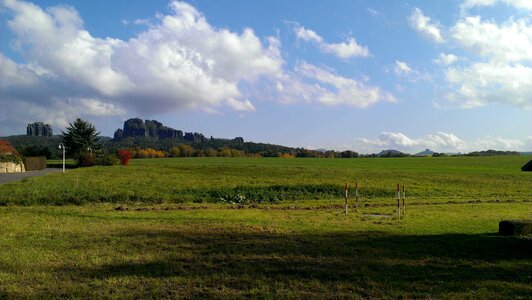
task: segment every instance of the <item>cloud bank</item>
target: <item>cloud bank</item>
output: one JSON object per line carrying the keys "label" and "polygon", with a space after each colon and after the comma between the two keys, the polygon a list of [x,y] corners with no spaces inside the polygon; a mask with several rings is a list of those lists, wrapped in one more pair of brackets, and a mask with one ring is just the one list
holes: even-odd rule
{"label": "cloud bank", "polygon": [[[276,101],[307,102],[328,105],[344,104],[354,107],[362,107],[394,98],[380,89],[307,64],[301,64],[293,70],[287,70],[281,54],[281,44],[278,38],[270,36],[261,40],[251,28],[244,28],[240,33],[212,26],[201,12],[191,5],[180,1],[170,1],[167,14],[157,14],[155,19],[142,22],[145,29],[129,40],[95,37],[84,28],[83,20],[73,7],[64,5],[44,8],[28,2],[13,0],[4,0],[0,5],[6,17],[8,27],[14,35],[13,47],[26,61],[18,64],[0,52],[0,78],[2,115],[0,119],[3,123],[15,123],[19,125],[47,116],[45,121],[60,127],[67,125],[69,120],[79,116],[106,116],[147,115],[192,109],[210,112],[226,107],[235,111],[254,111],[255,107],[250,89],[263,90],[270,88],[267,83],[286,88],[275,89]],[[353,37],[339,44],[327,44],[317,33],[300,27],[299,38],[318,43],[322,51],[343,58],[369,55],[368,49],[357,44]],[[309,90],[300,94],[299,89]],[[21,111],[21,107],[32,107]],[[314,84],[309,88],[308,81]]]}
{"label": "cloud bank", "polygon": [[467,142],[453,133],[441,132],[437,132],[433,134],[429,134],[423,137],[415,138],[410,137],[400,132],[382,132],[376,139],[361,138],[357,139],[351,148],[362,153],[377,153],[382,150],[393,149],[413,154],[420,152],[425,149],[430,149],[437,152],[444,152],[455,153],[460,152],[464,153],[474,151],[487,150],[530,151],[532,148],[532,136],[525,137],[521,139],[507,139],[499,137],[488,136],[471,142]]}

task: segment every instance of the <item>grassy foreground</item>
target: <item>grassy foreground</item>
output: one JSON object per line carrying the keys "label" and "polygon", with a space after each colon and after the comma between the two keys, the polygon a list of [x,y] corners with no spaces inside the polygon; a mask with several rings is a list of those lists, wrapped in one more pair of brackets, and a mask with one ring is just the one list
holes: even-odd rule
{"label": "grassy foreground", "polygon": [[115,210],[116,205],[0,207],[0,297],[18,298],[79,297],[155,298],[164,297],[245,297],[344,298],[528,298],[532,293],[532,240],[524,238],[500,237],[496,235],[498,221],[504,219],[531,218],[532,208],[529,203],[478,203],[474,204],[418,205],[410,206],[407,217],[400,221],[342,214],[341,209],[282,209],[276,206],[249,207],[228,209],[228,205],[168,205],[148,207],[130,206],[128,210]]}
{"label": "grassy foreground", "polygon": [[79,168],[43,177],[33,178],[0,186],[0,205],[75,204],[108,202],[117,203],[131,202],[140,203],[220,202],[231,203],[276,203],[288,200],[337,200],[343,193],[343,187],[346,180],[353,187],[355,179],[359,179],[361,196],[364,203],[385,203],[394,197],[395,186],[398,182],[406,186],[409,201],[434,203],[462,201],[519,201],[532,199],[532,172],[520,172],[520,168],[532,157],[509,157],[458,157],[424,158],[337,159],[219,158],[177,158],[133,160],[129,166]]}

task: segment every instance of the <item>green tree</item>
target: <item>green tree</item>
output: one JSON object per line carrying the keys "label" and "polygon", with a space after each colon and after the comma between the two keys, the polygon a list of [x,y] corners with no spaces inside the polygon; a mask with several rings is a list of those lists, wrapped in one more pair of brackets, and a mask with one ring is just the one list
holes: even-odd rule
{"label": "green tree", "polygon": [[99,139],[98,135],[100,134],[92,124],[87,121],[77,118],[74,123],[70,123],[65,132],[62,131],[62,141],[66,148],[66,152],[69,157],[77,158],[81,155],[87,153],[89,148],[94,151],[100,148]]}

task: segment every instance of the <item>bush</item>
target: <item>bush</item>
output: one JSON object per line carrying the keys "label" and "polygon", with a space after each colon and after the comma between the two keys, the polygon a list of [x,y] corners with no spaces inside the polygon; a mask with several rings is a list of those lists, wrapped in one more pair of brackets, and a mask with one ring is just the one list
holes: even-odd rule
{"label": "bush", "polygon": [[8,141],[4,140],[0,140],[0,161],[5,162],[21,163],[22,159],[18,152],[14,149]]}
{"label": "bush", "polygon": [[120,161],[121,164],[123,165],[127,165],[132,157],[132,154],[130,150],[124,149],[120,149],[122,150],[118,150],[118,154]]}
{"label": "bush", "polygon": [[87,167],[94,166],[95,164],[95,160],[92,154],[84,153],[85,154],[80,154],[78,157],[78,165],[81,167]]}
{"label": "bush", "polygon": [[112,154],[105,154],[101,156],[99,156],[96,160],[96,165],[107,166],[109,166],[118,165],[120,162],[119,158],[116,155]]}

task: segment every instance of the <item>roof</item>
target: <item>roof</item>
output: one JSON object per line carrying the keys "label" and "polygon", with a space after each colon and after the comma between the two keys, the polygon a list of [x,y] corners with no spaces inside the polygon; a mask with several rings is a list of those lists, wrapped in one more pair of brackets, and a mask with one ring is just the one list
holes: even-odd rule
{"label": "roof", "polygon": [[532,171],[532,160],[530,161],[522,167],[521,168],[522,171]]}

